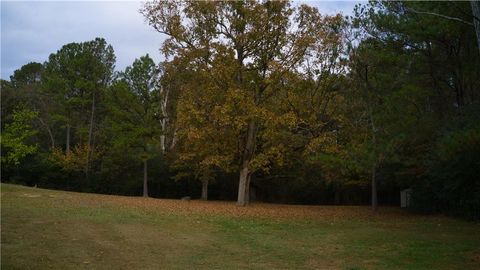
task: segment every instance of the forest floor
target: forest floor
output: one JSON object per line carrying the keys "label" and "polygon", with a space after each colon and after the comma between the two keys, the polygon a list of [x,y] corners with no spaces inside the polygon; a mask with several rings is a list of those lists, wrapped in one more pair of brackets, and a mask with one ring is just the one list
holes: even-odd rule
{"label": "forest floor", "polygon": [[372,213],[368,206],[302,206],[267,204],[253,204],[247,207],[237,207],[234,202],[213,202],[171,200],[78,193],[31,188],[5,184],[1,184],[1,269],[480,269],[480,224],[462,221],[440,216],[422,216],[410,214],[398,208],[380,208],[378,213]]}

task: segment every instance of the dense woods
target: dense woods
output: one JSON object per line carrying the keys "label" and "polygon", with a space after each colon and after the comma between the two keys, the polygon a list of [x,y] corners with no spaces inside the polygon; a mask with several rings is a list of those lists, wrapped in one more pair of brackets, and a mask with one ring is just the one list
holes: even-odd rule
{"label": "dense woods", "polygon": [[64,45],[44,63],[28,63],[14,72],[9,81],[1,80],[1,156],[2,182],[20,183],[33,186],[99,193],[172,198],[188,197],[206,199],[236,200],[242,207],[253,201],[317,204],[371,204],[374,211],[380,205],[399,205],[399,190],[412,188],[412,210],[424,213],[442,212],[474,219],[480,219],[480,2],[371,2],[357,5],[351,16],[321,14],[315,7],[280,1],[203,2],[189,1],[150,1],[141,10],[148,25],[168,38],[160,49],[165,56],[165,62],[155,63],[149,55],[140,56],[123,71],[115,70],[115,49],[103,38]]}

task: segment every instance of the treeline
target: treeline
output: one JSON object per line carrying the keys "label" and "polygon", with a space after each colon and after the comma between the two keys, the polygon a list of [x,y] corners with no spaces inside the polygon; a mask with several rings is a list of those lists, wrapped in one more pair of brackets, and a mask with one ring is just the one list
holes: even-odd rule
{"label": "treeline", "polygon": [[161,49],[167,60],[157,64],[147,55],[140,57],[122,72],[115,71],[114,49],[103,39],[65,45],[44,63],[30,63],[15,71],[10,80],[1,82],[2,108],[2,180],[43,187],[103,193],[175,198],[183,196],[235,200],[242,206],[255,201],[299,203],[354,204],[398,204],[400,189],[412,188],[412,208],[425,213],[442,212],[478,219],[480,215],[480,40],[480,20],[475,11],[479,2],[373,2],[356,6],[351,17],[322,15],[313,7],[277,1],[253,2],[173,2],[154,1],[145,3],[141,11],[149,25],[167,37]]}

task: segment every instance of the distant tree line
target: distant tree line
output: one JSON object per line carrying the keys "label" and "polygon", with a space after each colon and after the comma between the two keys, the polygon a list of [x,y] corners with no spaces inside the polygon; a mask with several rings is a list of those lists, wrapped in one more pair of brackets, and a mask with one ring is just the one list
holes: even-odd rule
{"label": "distant tree line", "polygon": [[141,12],[150,26],[167,37],[161,48],[166,60],[156,64],[148,54],[137,59],[123,71],[115,71],[115,55],[112,46],[102,39],[64,45],[44,63],[29,63],[14,72],[9,81],[1,80],[2,115],[1,154],[2,181],[77,191],[172,198],[186,197],[234,200],[243,207],[252,201],[323,204],[371,204],[374,211],[378,204],[399,204],[399,190],[412,187],[412,209],[425,213],[443,212],[475,219],[480,218],[480,62],[478,2],[373,2],[357,5],[352,16],[323,15],[314,7],[279,1],[200,2],[194,1],[152,1],[144,4]]}

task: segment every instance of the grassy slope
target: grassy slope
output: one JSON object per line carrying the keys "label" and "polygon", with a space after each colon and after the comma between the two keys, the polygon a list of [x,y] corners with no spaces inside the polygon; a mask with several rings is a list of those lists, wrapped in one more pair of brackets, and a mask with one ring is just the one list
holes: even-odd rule
{"label": "grassy slope", "polygon": [[2,269],[478,269],[480,265],[480,225],[441,217],[429,217],[415,216],[393,208],[384,208],[377,214],[372,214],[367,207],[319,207],[255,204],[246,208],[235,207],[234,203],[163,200],[75,193],[37,189],[1,184],[1,259]]}

